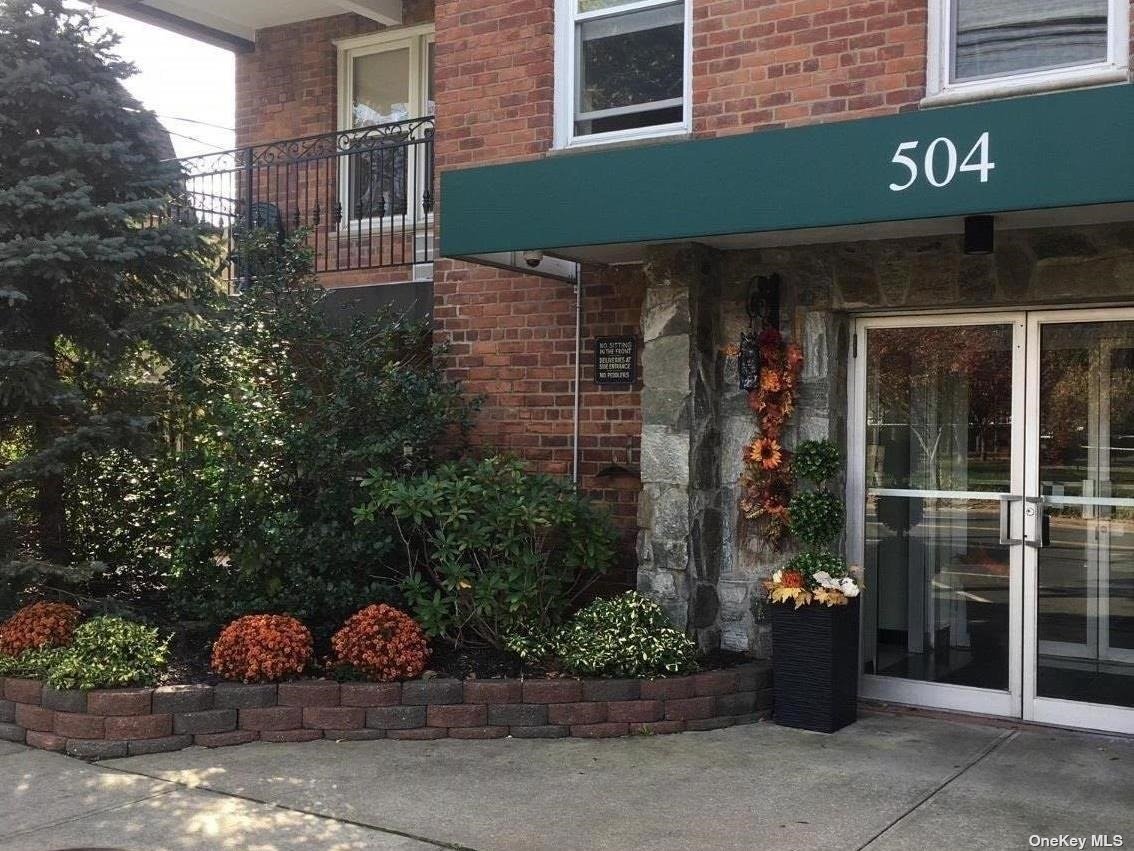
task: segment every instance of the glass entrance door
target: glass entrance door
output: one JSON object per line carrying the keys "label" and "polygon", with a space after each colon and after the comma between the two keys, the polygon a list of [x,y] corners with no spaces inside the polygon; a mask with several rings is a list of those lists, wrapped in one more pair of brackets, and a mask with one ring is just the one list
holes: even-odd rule
{"label": "glass entrance door", "polygon": [[987,315],[976,317],[907,317],[860,321],[857,331],[858,412],[860,456],[850,465],[851,553],[855,550],[854,530],[859,530],[866,586],[862,615],[864,673],[862,693],[873,698],[988,714],[1019,714],[1021,701],[1019,641],[1023,554],[1019,545],[1023,514],[1023,392],[1025,324],[1021,315]]}
{"label": "glass entrance door", "polygon": [[1028,445],[1026,592],[1027,596],[1025,717],[1046,722],[1134,733],[1134,317],[1110,312],[1033,314],[1029,322],[1029,406],[1037,414],[1029,424]]}
{"label": "glass entrance door", "polygon": [[1134,308],[974,315],[862,319],[856,323],[848,480],[848,555],[866,569],[862,621],[863,696],[887,701],[1006,716],[1076,727],[1134,733]]}

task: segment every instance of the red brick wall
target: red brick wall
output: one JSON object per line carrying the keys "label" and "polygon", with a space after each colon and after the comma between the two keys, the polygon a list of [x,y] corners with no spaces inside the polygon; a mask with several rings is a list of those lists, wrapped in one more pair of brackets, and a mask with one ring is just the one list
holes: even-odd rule
{"label": "red brick wall", "polygon": [[[847,3],[831,0],[775,3],[768,0],[694,0],[694,124],[697,135],[714,135],[811,120],[892,111],[915,104],[922,94],[925,71],[925,12],[922,0]],[[569,287],[446,261],[436,266],[435,315],[439,337],[452,341],[453,374],[487,397],[479,437],[522,455],[547,471],[567,472],[570,460],[573,306]],[[453,0],[437,0],[438,170],[531,158],[544,154],[553,143],[554,60],[554,3],[550,0],[488,0],[475,4]],[[584,487],[609,503],[632,539],[639,485],[635,478],[595,478],[600,469],[617,465],[637,470],[641,423],[638,392],[614,394],[593,388],[587,368],[582,422]],[[644,284],[637,271],[589,270],[584,333],[588,345],[599,335],[638,333]]]}
{"label": "red brick wall", "polygon": [[[693,0],[693,107],[695,135],[710,136],[886,114],[916,108],[925,92],[927,0]],[[485,0],[476,4],[452,0],[437,0],[439,76],[444,75],[442,102],[447,134],[446,168],[528,158],[546,152],[552,145],[554,0]]]}
{"label": "red brick wall", "polygon": [[[694,133],[705,136],[892,112],[915,107],[924,93],[926,56],[926,1],[920,0],[693,0]],[[521,159],[544,153],[552,144],[554,73],[553,60],[554,0],[489,0],[476,4],[437,0],[439,98],[446,132],[442,139],[445,168]]]}
{"label": "red brick wall", "polygon": [[[452,343],[452,374],[463,381],[470,393],[484,394],[485,402],[476,436],[482,442],[526,458],[535,469],[567,475],[571,466],[575,332],[574,293],[569,285],[442,260],[435,265],[435,322],[439,339]],[[552,133],[554,4],[549,0],[487,0],[474,4],[453,0],[438,0],[436,7],[437,42],[438,170],[537,156],[550,147]],[[638,269],[593,269],[584,271],[583,350],[580,471],[584,491],[605,503],[624,532],[626,581],[633,582],[632,562],[639,483],[640,405],[638,389],[599,388],[592,382],[593,340],[600,335],[639,335],[644,281]]]}
{"label": "red brick wall", "polygon": [[[337,127],[337,51],[333,40],[384,30],[381,25],[362,16],[347,14],[259,30],[257,34],[257,46],[254,52],[236,55],[236,140],[239,147],[334,131]],[[406,25],[426,23],[433,20],[433,0],[404,0]]]}
{"label": "red brick wall", "polygon": [[768,2],[764,0],[694,0],[693,61],[694,127],[697,134],[706,136],[890,113],[915,107],[925,91],[927,0],[798,0],[794,2]]}
{"label": "red brick wall", "polygon": [[[469,393],[486,397],[476,435],[479,442],[526,458],[533,468],[564,475],[571,473],[574,357],[574,292],[569,285],[444,261],[435,268],[435,316],[439,339],[452,343],[452,375],[464,381]],[[553,10],[551,0],[474,4],[442,0],[437,3],[439,132],[437,140],[439,164],[450,166],[537,154],[549,145],[551,128]],[[337,53],[332,40],[382,29],[376,23],[355,15],[343,15],[260,31],[257,50],[237,59],[238,145],[254,144],[335,130],[337,115]],[[581,471],[585,490],[608,505],[623,530],[626,555],[632,553],[637,501],[640,409],[637,389],[596,388],[591,375],[594,336],[638,334],[644,284],[636,270],[618,271],[589,269],[585,285]],[[408,269],[360,271],[321,275],[322,284],[336,287],[406,280]],[[433,19],[432,1],[407,2],[407,25]]]}
{"label": "red brick wall", "polygon": [[[479,444],[523,457],[533,469],[566,476],[571,472],[574,404],[575,297],[572,285],[443,260],[436,266],[434,320],[438,340],[450,344],[450,375],[483,401],[474,438]],[[584,269],[580,431],[580,472],[583,491],[606,505],[623,533],[623,571],[617,579],[632,583],[641,432],[639,387],[599,387],[593,383],[593,341],[596,336],[639,335],[644,279],[638,269]]]}
{"label": "red brick wall", "polygon": [[456,0],[436,0],[438,109],[445,131],[438,140],[439,165],[446,168],[533,157],[549,149],[552,140],[554,73],[554,0],[483,0],[475,4]]}

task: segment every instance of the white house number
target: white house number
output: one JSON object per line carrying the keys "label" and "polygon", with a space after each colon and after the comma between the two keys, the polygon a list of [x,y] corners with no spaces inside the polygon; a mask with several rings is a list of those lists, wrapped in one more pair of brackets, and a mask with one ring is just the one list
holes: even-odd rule
{"label": "white house number", "polygon": [[923,178],[934,188],[943,188],[950,185],[960,174],[975,172],[979,174],[981,183],[987,183],[991,171],[996,167],[990,158],[990,133],[986,131],[978,139],[964,159],[959,161],[959,151],[954,141],[946,137],[935,138],[925,149],[920,163],[912,156],[919,153],[921,141],[909,141],[900,143],[892,159],[893,163],[908,172],[908,178],[902,183],[890,183],[889,188],[895,192],[901,192],[911,188]]}

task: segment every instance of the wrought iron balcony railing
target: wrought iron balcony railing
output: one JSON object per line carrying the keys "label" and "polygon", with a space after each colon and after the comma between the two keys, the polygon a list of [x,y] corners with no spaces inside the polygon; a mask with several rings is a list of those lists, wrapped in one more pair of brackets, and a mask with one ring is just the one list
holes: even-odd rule
{"label": "wrought iron balcony railing", "polygon": [[434,118],[424,117],[336,133],[318,135],[182,159],[185,193],[174,211],[214,225],[223,232],[230,246],[228,275],[239,276],[234,261],[239,234],[255,227],[285,234],[304,228],[319,273],[413,265],[433,262]]}

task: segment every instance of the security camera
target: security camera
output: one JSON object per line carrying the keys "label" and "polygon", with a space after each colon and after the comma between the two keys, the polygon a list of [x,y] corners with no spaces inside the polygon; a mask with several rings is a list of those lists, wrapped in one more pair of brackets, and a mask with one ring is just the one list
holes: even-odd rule
{"label": "security camera", "polygon": [[536,250],[523,251],[523,258],[526,264],[531,268],[536,268],[543,262],[543,252]]}

